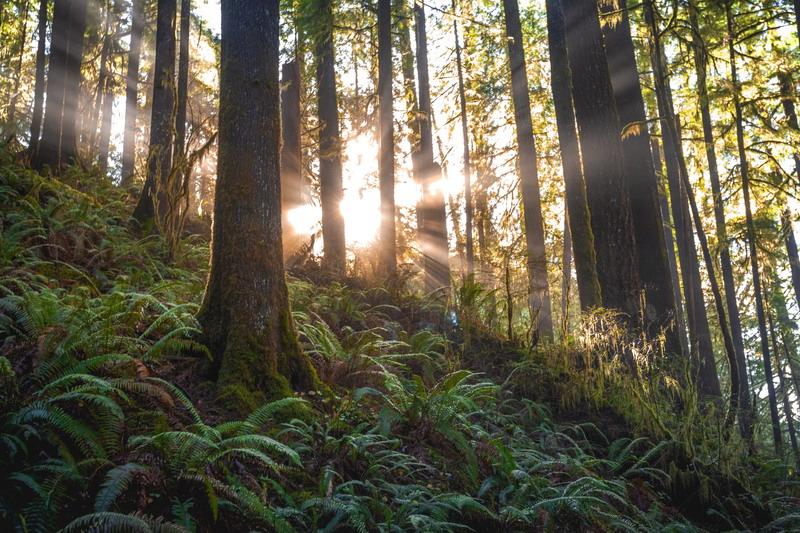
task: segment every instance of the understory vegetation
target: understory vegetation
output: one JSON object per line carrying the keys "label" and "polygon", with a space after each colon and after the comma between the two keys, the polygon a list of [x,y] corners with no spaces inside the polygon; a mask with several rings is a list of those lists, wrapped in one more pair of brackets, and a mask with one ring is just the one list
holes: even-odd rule
{"label": "understory vegetation", "polygon": [[752,450],[723,424],[724,405],[698,404],[691,380],[669,380],[666,375],[679,375],[653,346],[628,340],[605,314],[591,315],[563,343],[529,350],[503,336],[504,326],[487,318],[497,313],[497,297],[472,279],[459,280],[451,298],[415,296],[400,283],[391,290],[358,277],[330,283],[314,265],[294,269],[288,284],[298,335],[319,376],[321,389],[266,404],[248,413],[217,400],[213,385],[202,376],[210,355],[199,342],[196,318],[208,262],[208,241],[199,237],[184,238],[170,262],[160,236],[139,237],[127,228],[132,199],[100,175],[73,170],[57,181],[22,169],[3,154],[0,181],[0,517],[3,531],[381,531],[782,531],[800,528],[800,491],[794,467],[771,458],[765,449]]}

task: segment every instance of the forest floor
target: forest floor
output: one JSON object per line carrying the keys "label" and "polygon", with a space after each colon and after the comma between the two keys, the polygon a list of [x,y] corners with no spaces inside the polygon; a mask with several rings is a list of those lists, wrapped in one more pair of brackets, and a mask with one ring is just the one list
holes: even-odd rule
{"label": "forest floor", "polygon": [[[320,378],[321,388],[264,405],[249,413],[220,401],[202,373],[209,354],[197,341],[199,330],[194,317],[201,299],[208,260],[208,240],[199,236],[184,238],[171,262],[159,236],[139,236],[127,226],[133,200],[97,173],[74,171],[57,180],[38,176],[14,164],[6,153],[0,155],[0,530],[20,531],[323,531],[328,532],[471,531],[785,531],[800,528],[800,492],[794,469],[761,450],[750,456],[744,443],[721,427],[719,407],[698,404],[692,390],[665,377],[658,354],[616,332],[603,315],[592,316],[562,344],[528,349],[495,331],[497,309],[491,291],[471,280],[459,281],[450,297],[419,296],[398,281],[389,288],[357,277],[334,281],[313,263],[289,272],[289,291],[298,335]],[[624,353],[644,354],[634,370],[622,363]]]}

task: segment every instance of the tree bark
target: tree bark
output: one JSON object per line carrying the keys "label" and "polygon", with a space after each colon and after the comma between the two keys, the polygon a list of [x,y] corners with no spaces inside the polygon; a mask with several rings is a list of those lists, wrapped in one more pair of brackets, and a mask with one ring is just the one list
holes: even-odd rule
{"label": "tree bark", "polygon": [[81,65],[84,35],[86,23],[87,0],[54,0],[54,9],[47,88],[47,95],[42,134],[34,160],[34,168],[42,169],[45,165],[56,171],[75,160],[76,152],[76,124],[81,76]]}
{"label": "tree bark", "polygon": [[333,43],[333,13],[332,0],[319,0],[318,16],[322,18],[315,45],[317,61],[316,73],[318,90],[318,117],[321,124],[319,132],[319,159],[320,191],[322,214],[322,230],[325,262],[332,271],[340,275],[344,275],[346,254],[345,237],[345,223],[339,207],[343,197],[342,182],[341,143],[339,123],[338,101],[335,74],[335,61]]}
{"label": "tree bark", "polygon": [[681,348],[676,318],[676,305],[665,244],[662,218],[660,213],[658,185],[653,164],[647,121],[629,20],[627,0],[618,0],[612,3],[601,3],[603,14],[614,13],[623,19],[615,24],[604,24],[603,29],[604,41],[615,101],[620,120],[622,143],[635,236],[638,266],[645,294],[644,318],[648,335],[652,340],[664,336],[667,353],[680,354]]}
{"label": "tree bark", "polygon": [[736,295],[736,289],[733,273],[720,180],[714,142],[714,134],[712,125],[707,86],[707,73],[706,52],[702,41],[695,8],[690,7],[689,15],[692,28],[692,43],[697,81],[697,88],[709,174],[712,190],[716,229],[720,258],[720,263],[726,304],[739,376],[738,407],[743,413],[740,425],[744,439],[749,439],[752,434],[753,419],[750,390],[747,379],[747,366],[740,315]]}
{"label": "tree bark", "polygon": [[449,251],[444,193],[441,186],[442,170],[434,161],[432,125],[432,109],[428,68],[427,37],[424,7],[421,2],[414,5],[417,61],[417,72],[419,91],[419,110],[418,114],[419,132],[419,145],[418,166],[422,175],[423,197],[423,226],[422,235],[426,293],[443,287],[450,288]]}
{"label": "tree bark", "polygon": [[141,44],[144,26],[143,0],[131,0],[131,33],[128,57],[126,80],[126,107],[121,174],[123,187],[129,185],[133,178],[135,167],[136,135],[136,127],[138,104],[138,91]]}
{"label": "tree bark", "polygon": [[525,233],[527,248],[527,263],[530,285],[529,304],[536,334],[541,338],[552,340],[553,334],[552,308],[548,284],[547,261],[537,166],[537,156],[530,107],[530,101],[519,9],[517,0],[503,0],[511,77],[513,103],[517,137],[519,170],[522,196]]}
{"label": "tree bark", "polygon": [[47,57],[46,51],[47,39],[48,11],[48,0],[40,0],[38,16],[38,41],[36,59],[33,112],[30,130],[30,136],[28,149],[31,154],[35,153],[38,148],[44,104],[45,76]]}
{"label": "tree bark", "polygon": [[581,307],[584,311],[602,305],[601,292],[596,269],[596,256],[592,231],[590,211],[587,204],[586,191],[582,169],[572,99],[571,77],[567,55],[566,38],[562,0],[546,0],[549,50],[551,70],[551,85],[555,109],[565,188],[565,196],[573,249],[579,296]]}
{"label": "tree bark", "polygon": [[735,121],[737,142],[743,198],[745,205],[745,212],[747,235],[754,294],[763,361],[768,391],[774,443],[777,455],[782,456],[783,444],[772,370],[761,280],[758,263],[755,228],[751,208],[749,170],[745,151],[742,110],[736,60],[736,54],[734,42],[735,35],[731,7],[732,0],[728,0],[725,5],[728,36],[727,35],[731,74],[731,81],[735,114]]}
{"label": "tree bark", "polygon": [[[473,223],[473,211],[471,173],[470,149],[467,114],[466,100],[461,52],[459,41],[457,21],[454,16],[453,25],[456,60],[461,121],[462,127],[463,154],[465,198],[465,247],[466,269],[467,275],[473,274],[474,268]],[[456,12],[456,0],[452,0],[452,8],[455,15]]]}
{"label": "tree bark", "polygon": [[175,94],[174,75],[175,71],[176,41],[175,29],[177,6],[176,0],[158,0],[158,7],[156,31],[156,55],[155,60],[149,147],[146,179],[133,216],[140,225],[144,226],[154,220],[156,216],[163,217],[169,208],[166,189],[170,186],[168,181],[173,159],[173,137]]}
{"label": "tree bark", "polygon": [[564,3],[567,50],[573,78],[572,90],[583,162],[588,205],[590,209],[599,280],[603,306],[621,313],[629,326],[638,327],[641,317],[639,275],[636,260],[636,248],[627,181],[625,174],[619,123],[615,107],[610,77],[603,48],[602,34],[595,0],[572,0]]}
{"label": "tree bark", "polygon": [[396,253],[396,243],[394,177],[394,132],[393,121],[392,64],[391,13],[391,0],[378,0],[378,68],[379,72],[378,85],[379,109],[379,175],[381,220],[380,231],[380,265],[383,275],[395,275],[397,262]]}
{"label": "tree bark", "polygon": [[316,377],[308,359],[300,349],[291,314],[282,259],[280,207],[280,169],[279,164],[280,122],[278,69],[279,53],[279,0],[223,0],[220,86],[219,157],[210,271],[203,302],[198,318],[203,328],[203,339],[214,356],[213,373],[223,396],[239,402],[241,408],[258,406],[259,400],[283,397],[291,394],[291,388],[306,389],[314,386]]}

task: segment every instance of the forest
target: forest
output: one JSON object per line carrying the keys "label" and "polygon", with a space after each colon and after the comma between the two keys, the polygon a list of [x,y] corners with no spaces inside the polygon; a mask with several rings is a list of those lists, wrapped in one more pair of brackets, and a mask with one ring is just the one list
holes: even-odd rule
{"label": "forest", "polygon": [[0,531],[29,532],[609,532],[800,531],[800,262],[795,226],[800,218],[800,0],[53,0],[0,0]]}

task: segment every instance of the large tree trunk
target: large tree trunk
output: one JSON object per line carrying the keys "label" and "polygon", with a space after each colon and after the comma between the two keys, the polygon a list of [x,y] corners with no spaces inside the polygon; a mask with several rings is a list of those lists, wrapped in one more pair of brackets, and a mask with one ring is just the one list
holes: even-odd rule
{"label": "large tree trunk", "polygon": [[12,132],[17,132],[16,123],[16,110],[22,75],[22,65],[25,54],[29,5],[28,0],[22,5],[21,12],[21,22],[19,44],[19,53],[18,51],[16,70],[14,77],[14,86],[12,95],[10,99],[7,118],[7,122]]}
{"label": "large tree trunk", "polygon": [[315,46],[317,59],[318,117],[321,124],[319,132],[319,159],[320,191],[322,214],[322,229],[325,263],[335,273],[344,274],[346,249],[345,242],[345,223],[339,207],[343,197],[342,182],[341,143],[339,123],[338,101],[335,74],[335,61],[333,43],[333,21],[332,0],[320,0],[317,16],[321,18],[320,27]]}
{"label": "large tree trunk", "polygon": [[[461,53],[461,47],[459,41],[457,19],[453,18],[453,25],[459,97],[460,109],[460,115],[462,126],[463,158],[464,172],[465,224],[465,247],[466,269],[467,275],[473,274],[474,268],[473,223],[473,210],[472,193],[470,148],[465,89]],[[452,7],[454,14],[456,11],[456,0],[452,0]]]}
{"label": "large tree trunk", "polygon": [[676,305],[664,239],[663,224],[660,213],[658,186],[653,163],[647,121],[629,19],[626,0],[602,3],[604,13],[614,12],[623,19],[615,24],[604,24],[603,30],[606,53],[616,105],[619,115],[626,173],[637,247],[637,255],[639,271],[645,292],[645,324],[649,338],[654,339],[664,335],[667,353],[681,354],[681,349],[676,318]]}
{"label": "large tree trunk", "polygon": [[705,148],[712,191],[716,228],[725,298],[734,350],[739,373],[738,408],[743,412],[740,425],[743,436],[747,439],[752,433],[753,420],[749,385],[746,377],[748,373],[738,304],[736,298],[736,288],[733,275],[719,173],[714,145],[714,135],[711,118],[707,85],[706,53],[700,35],[700,30],[695,9],[690,7],[690,23],[692,27],[692,41],[697,79],[697,87],[702,123]]}
{"label": "large tree trunk", "polygon": [[152,221],[157,216],[162,218],[169,209],[167,195],[168,182],[173,160],[173,139],[175,92],[175,84],[174,75],[175,71],[176,39],[175,30],[177,6],[176,0],[158,0],[158,9],[156,31],[156,55],[155,60],[149,147],[146,179],[133,215],[140,225],[144,225]]}
{"label": "large tree trunk", "polygon": [[46,50],[47,40],[48,6],[48,0],[40,0],[38,16],[38,43],[37,48],[34,93],[33,112],[30,130],[30,136],[28,149],[30,153],[36,153],[38,146],[43,112],[45,84],[45,74],[47,58]]}
{"label": "large tree trunk", "polygon": [[745,204],[745,214],[750,262],[759,333],[766,380],[768,391],[774,443],[778,456],[782,456],[783,442],[772,370],[762,288],[757,253],[756,236],[751,207],[749,169],[745,151],[742,108],[740,98],[740,88],[738,78],[734,40],[735,36],[732,17],[730,0],[725,4],[728,36],[728,42],[736,131],[743,199]]}
{"label": "large tree trunk", "polygon": [[573,78],[572,90],[584,167],[584,175],[595,246],[598,278],[600,282],[603,306],[622,313],[629,326],[637,326],[641,318],[639,275],[636,260],[636,248],[627,181],[624,170],[623,150],[609,73],[604,52],[596,0],[571,0],[564,3],[567,50]]}
{"label": "large tree trunk", "polygon": [[511,75],[512,95],[516,126],[520,180],[521,185],[530,290],[529,299],[535,334],[547,339],[552,339],[553,333],[552,311],[548,283],[547,261],[538,177],[536,148],[533,133],[528,84],[519,11],[517,0],[503,0]]}
{"label": "large tree trunk", "polygon": [[314,386],[316,379],[309,361],[300,349],[289,306],[281,246],[279,146],[280,138],[279,82],[278,76],[279,46],[278,0],[223,0],[220,86],[219,157],[210,272],[203,303],[198,318],[203,327],[203,338],[214,357],[213,371],[222,394],[238,401],[241,408],[256,407],[265,397],[276,398],[291,395],[291,388],[304,389]]}
{"label": "large tree trunk", "polygon": [[379,175],[381,220],[380,231],[380,267],[384,275],[393,275],[396,271],[396,238],[395,215],[394,174],[394,146],[392,74],[391,4],[391,0],[378,0],[378,67],[379,127]]}
{"label": "large tree trunk", "polygon": [[567,55],[566,40],[562,0],[546,0],[547,14],[549,53],[551,69],[551,82],[557,125],[565,187],[565,195],[574,255],[579,297],[582,309],[587,310],[601,305],[601,292],[596,269],[596,256],[591,225],[591,218],[587,202],[585,185],[581,165],[572,99],[570,73]]}
{"label": "large tree trunk", "polygon": [[80,88],[82,52],[86,22],[87,0],[55,0],[51,42],[46,104],[42,134],[34,161],[34,166],[40,170],[46,165],[56,170],[74,161],[76,154],[76,123]]}
{"label": "large tree trunk", "polygon": [[302,205],[302,156],[301,133],[301,76],[299,63],[296,59],[282,66],[281,99],[282,133],[281,158],[281,186],[284,259],[289,259],[299,248],[298,234],[288,219],[288,213]]}
{"label": "large tree trunk", "polygon": [[130,184],[134,175],[135,165],[136,137],[136,127],[138,103],[138,91],[141,44],[144,27],[143,0],[131,0],[131,33],[126,76],[126,108],[122,160],[122,185],[126,186]]}
{"label": "large tree trunk", "polygon": [[650,52],[653,65],[657,102],[659,110],[670,195],[670,200],[677,241],[687,312],[692,354],[691,360],[693,376],[696,376],[700,397],[718,397],[721,393],[716,368],[710,331],[702,289],[698,259],[691,227],[691,216],[689,212],[688,191],[681,176],[684,169],[681,144],[675,125],[675,120],[663,52],[654,9],[650,1],[646,1],[644,5],[650,33]]}
{"label": "large tree trunk", "polygon": [[[179,51],[177,85],[177,98],[175,124],[175,159],[184,163],[187,158],[186,149],[186,132],[188,93],[188,81],[190,53],[189,42],[190,34],[191,0],[181,0],[180,9],[179,40]],[[190,170],[184,167],[180,174],[185,175]]]}
{"label": "large tree trunk", "polygon": [[449,247],[447,231],[445,199],[440,183],[442,179],[442,169],[434,162],[432,124],[432,110],[428,69],[427,38],[424,8],[422,3],[414,3],[417,62],[417,73],[419,85],[419,144],[418,167],[423,176],[422,180],[423,190],[423,226],[422,237],[424,258],[425,286],[427,292],[443,287],[450,287],[449,256]]}

